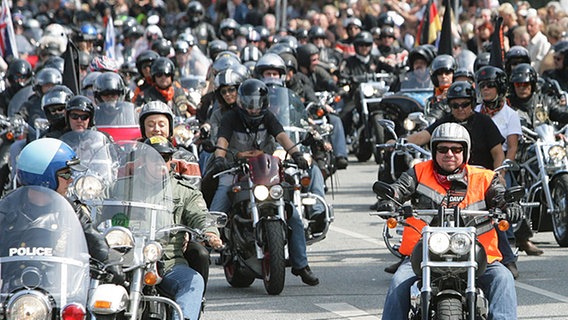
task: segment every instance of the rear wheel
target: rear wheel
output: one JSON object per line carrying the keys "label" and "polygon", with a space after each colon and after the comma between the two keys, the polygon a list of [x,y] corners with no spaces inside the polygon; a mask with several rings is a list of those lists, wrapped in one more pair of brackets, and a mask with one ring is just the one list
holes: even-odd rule
{"label": "rear wheel", "polygon": [[225,277],[228,283],[233,287],[239,288],[248,287],[254,282],[255,278],[253,275],[243,269],[239,262],[235,260],[231,256],[227,256],[226,254],[222,253],[222,260],[224,263],[224,271]]}
{"label": "rear wheel", "polygon": [[462,320],[463,318],[462,304],[460,300],[452,296],[442,297],[439,301],[437,305],[437,311],[436,315],[437,315],[436,319],[441,320]]}
{"label": "rear wheel", "polygon": [[558,244],[562,247],[568,247],[568,202],[567,198],[568,194],[568,175],[564,174],[555,178],[551,183],[551,194],[554,206],[552,214],[553,233]]}
{"label": "rear wheel", "polygon": [[283,290],[285,279],[285,269],[286,265],[285,258],[285,234],[280,223],[276,221],[264,223],[264,230],[265,234],[264,241],[264,257],[262,262],[263,280],[265,288],[268,294],[275,295],[280,294]]}
{"label": "rear wheel", "polygon": [[372,146],[372,142],[370,139],[366,139],[365,134],[365,129],[361,129],[359,134],[358,141],[358,147],[355,151],[355,154],[359,162],[365,162],[369,160],[372,154],[373,150]]}

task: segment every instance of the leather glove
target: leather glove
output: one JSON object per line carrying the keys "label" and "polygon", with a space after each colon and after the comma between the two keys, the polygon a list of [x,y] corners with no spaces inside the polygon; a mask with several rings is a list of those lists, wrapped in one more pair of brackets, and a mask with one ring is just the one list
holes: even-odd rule
{"label": "leather glove", "polygon": [[383,211],[394,212],[396,211],[396,207],[395,203],[391,200],[380,200],[378,203],[377,207],[377,211]]}
{"label": "leather glove", "polygon": [[511,223],[516,223],[520,221],[524,218],[524,213],[523,209],[521,205],[517,203],[508,203],[507,206],[506,210],[507,216],[507,220]]}
{"label": "leather glove", "polygon": [[126,278],[121,265],[114,265],[107,267],[106,270],[112,277],[111,282],[117,285],[123,285],[126,280]]}
{"label": "leather glove", "polygon": [[309,166],[308,167],[308,163],[301,152],[298,151],[294,153],[293,152],[292,157],[293,159],[300,169],[307,170]]}
{"label": "leather glove", "polygon": [[230,166],[227,159],[224,157],[217,157],[213,160],[212,165],[213,170],[212,171],[214,174],[226,170],[230,168]]}

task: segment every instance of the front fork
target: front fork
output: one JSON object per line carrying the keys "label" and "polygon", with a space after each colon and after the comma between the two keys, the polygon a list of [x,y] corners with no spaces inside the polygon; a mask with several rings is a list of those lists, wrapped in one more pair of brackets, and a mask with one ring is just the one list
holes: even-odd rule
{"label": "front fork", "polygon": [[[260,219],[260,215],[257,202],[255,197],[253,193],[253,187],[252,181],[249,180],[249,196],[250,200],[249,204],[250,208],[251,216],[253,220],[253,229],[255,232],[256,241],[255,242],[255,246],[257,257],[260,260],[264,258],[263,242],[262,233],[258,228],[262,228],[262,224],[259,225]],[[284,199],[282,198],[275,201],[275,205],[277,206],[278,210],[278,218],[282,221],[286,221],[286,216]],[[286,245],[285,252],[288,256],[287,243]]]}

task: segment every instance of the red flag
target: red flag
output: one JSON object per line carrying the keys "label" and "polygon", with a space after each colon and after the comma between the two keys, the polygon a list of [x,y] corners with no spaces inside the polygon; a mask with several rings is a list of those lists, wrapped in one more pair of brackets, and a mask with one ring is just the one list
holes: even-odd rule
{"label": "red flag", "polygon": [[429,0],[424,12],[424,15],[422,20],[418,27],[417,40],[417,45],[427,44],[431,44],[435,42],[438,36],[438,33],[441,29],[441,23],[436,5],[433,0]]}

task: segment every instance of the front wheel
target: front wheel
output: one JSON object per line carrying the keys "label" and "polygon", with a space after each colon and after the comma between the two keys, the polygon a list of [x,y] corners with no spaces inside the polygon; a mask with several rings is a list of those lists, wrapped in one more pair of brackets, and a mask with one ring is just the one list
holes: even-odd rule
{"label": "front wheel", "polygon": [[438,302],[437,306],[436,319],[439,320],[462,320],[463,318],[462,304],[460,300],[452,296],[442,297]]}
{"label": "front wheel", "polygon": [[265,234],[264,241],[264,257],[262,262],[263,282],[267,293],[271,295],[277,295],[281,293],[284,287],[285,279],[285,269],[286,265],[285,256],[285,233],[280,222],[274,221],[263,224]]}
{"label": "front wheel", "polygon": [[551,181],[550,188],[551,194],[553,201],[553,211],[551,216],[553,228],[553,233],[558,244],[562,247],[568,247],[568,205],[567,201],[568,191],[568,174],[562,174]]}
{"label": "front wheel", "polygon": [[358,143],[358,147],[355,151],[355,154],[359,162],[365,162],[369,160],[373,152],[373,148],[371,139],[368,139],[365,134],[365,128],[359,130]]}

